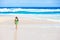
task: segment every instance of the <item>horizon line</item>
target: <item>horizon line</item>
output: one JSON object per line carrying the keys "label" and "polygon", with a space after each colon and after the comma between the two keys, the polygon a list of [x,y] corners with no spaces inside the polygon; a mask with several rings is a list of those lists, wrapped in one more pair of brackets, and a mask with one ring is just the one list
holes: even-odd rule
{"label": "horizon line", "polygon": [[18,8],[29,9],[29,8],[32,9],[32,8],[35,9],[60,9],[60,7],[0,7],[1,8]]}

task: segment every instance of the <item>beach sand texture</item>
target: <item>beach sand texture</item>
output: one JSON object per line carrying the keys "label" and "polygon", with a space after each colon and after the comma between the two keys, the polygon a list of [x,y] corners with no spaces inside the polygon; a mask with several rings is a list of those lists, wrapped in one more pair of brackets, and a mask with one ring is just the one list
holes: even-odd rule
{"label": "beach sand texture", "polygon": [[15,31],[16,31],[14,22],[15,16],[17,16],[19,19],[18,29],[17,34],[17,40],[60,40],[60,22],[51,21],[41,17],[38,18],[37,16],[28,15],[0,15],[0,40],[16,40],[14,39],[15,35]]}

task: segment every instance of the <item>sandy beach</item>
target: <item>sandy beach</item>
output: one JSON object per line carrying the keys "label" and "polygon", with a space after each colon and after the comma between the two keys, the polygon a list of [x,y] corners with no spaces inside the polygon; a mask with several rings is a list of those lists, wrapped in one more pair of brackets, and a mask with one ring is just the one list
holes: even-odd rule
{"label": "sandy beach", "polygon": [[35,15],[25,15],[27,14],[23,15],[24,14],[20,15],[0,15],[0,40],[14,40],[14,36],[15,28],[14,20],[16,16],[19,18],[18,30],[17,35],[17,40],[60,40],[60,22],[56,21],[51,21],[47,19],[47,16],[46,19],[44,19],[46,18],[42,16],[38,17]]}

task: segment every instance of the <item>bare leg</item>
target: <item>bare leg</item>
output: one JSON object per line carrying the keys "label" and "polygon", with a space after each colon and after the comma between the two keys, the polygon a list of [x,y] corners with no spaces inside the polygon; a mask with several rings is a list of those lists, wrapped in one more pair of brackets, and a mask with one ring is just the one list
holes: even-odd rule
{"label": "bare leg", "polygon": [[18,28],[16,24],[16,26],[16,31]]}

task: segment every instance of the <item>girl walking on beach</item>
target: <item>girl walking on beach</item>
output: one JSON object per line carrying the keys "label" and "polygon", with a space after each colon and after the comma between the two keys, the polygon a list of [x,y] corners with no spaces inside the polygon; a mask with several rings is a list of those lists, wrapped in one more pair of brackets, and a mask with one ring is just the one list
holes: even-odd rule
{"label": "girl walking on beach", "polygon": [[15,17],[15,21],[16,29],[14,33],[14,40],[17,40],[17,38],[18,26],[17,26],[19,22],[19,21],[18,17]]}
{"label": "girl walking on beach", "polygon": [[19,28],[17,26],[19,22],[19,21],[18,17],[15,17],[15,21],[16,29]]}

